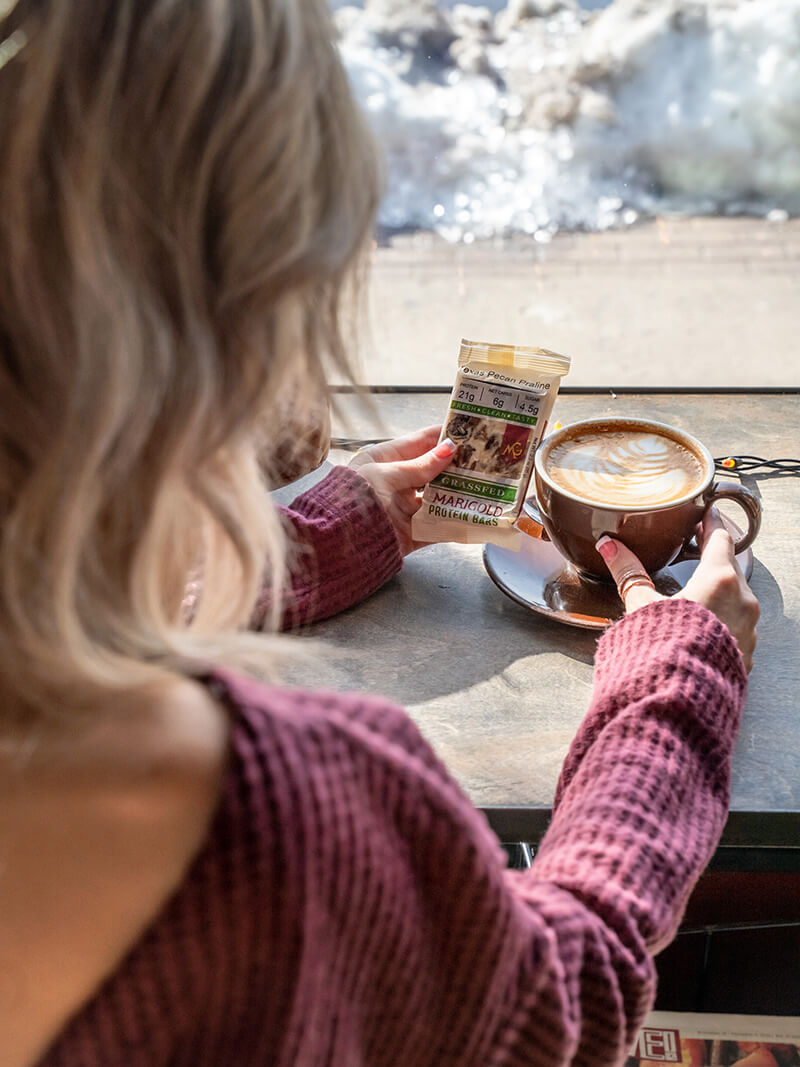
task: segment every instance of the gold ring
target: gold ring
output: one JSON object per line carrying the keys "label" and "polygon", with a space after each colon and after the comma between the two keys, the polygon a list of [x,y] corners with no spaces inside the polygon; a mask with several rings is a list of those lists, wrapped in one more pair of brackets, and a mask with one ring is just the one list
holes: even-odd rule
{"label": "gold ring", "polygon": [[653,581],[646,573],[641,572],[637,572],[625,576],[619,583],[618,588],[620,597],[624,601],[629,591],[633,588],[640,586],[655,589]]}

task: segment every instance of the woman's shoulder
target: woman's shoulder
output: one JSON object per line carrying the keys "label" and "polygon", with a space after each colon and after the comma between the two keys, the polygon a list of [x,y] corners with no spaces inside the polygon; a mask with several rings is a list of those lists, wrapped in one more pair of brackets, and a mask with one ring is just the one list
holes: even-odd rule
{"label": "woman's shoulder", "polygon": [[3,753],[0,781],[3,815],[0,844],[10,861],[0,887],[0,950],[4,959],[17,961],[9,972],[9,989],[18,989],[13,997],[0,995],[0,1026],[6,1036],[3,1063],[30,1062],[121,965],[136,944],[160,927],[156,919],[182,884],[196,857],[208,846],[209,832],[226,772],[229,728],[216,703],[196,685],[179,679],[164,692],[120,695],[104,715],[40,733],[24,752]]}
{"label": "woman's shoulder", "polygon": [[232,750],[259,749],[267,762],[277,758],[278,748],[301,751],[314,761],[340,760],[344,756],[368,755],[383,761],[398,763],[422,761],[427,766],[444,769],[416,725],[402,707],[383,696],[358,692],[271,685],[226,669],[214,669],[203,681],[219,703],[228,708]]}
{"label": "woman's shoulder", "polygon": [[[27,1049],[44,1047],[72,1016],[53,1051],[53,1063],[79,1062],[73,1051],[93,1042],[112,1016],[126,1019],[114,1041],[142,1040],[149,1051],[170,1032],[168,1013],[141,1037],[146,1013],[130,1006],[153,981],[167,981],[180,992],[172,1006],[173,1015],[191,1019],[203,1014],[199,998],[215,979],[208,967],[211,959],[224,971],[227,990],[245,990],[274,948],[270,938],[303,923],[301,904],[307,869],[321,845],[345,849],[358,798],[348,791],[366,762],[377,763],[367,751],[374,743],[412,752],[416,729],[400,709],[378,697],[293,689],[267,685],[227,670],[216,670],[198,681],[178,683],[163,697],[119,712],[90,730],[78,746],[65,742],[50,752],[35,805],[27,788],[20,832],[39,843],[12,902],[7,878],[3,898],[23,915],[34,909],[43,935],[21,945],[33,974],[41,960],[41,988],[54,1006],[48,1019],[36,1004],[37,1027],[19,1037]],[[24,884],[52,883],[57,877],[63,890],[49,912]],[[58,973],[58,989],[45,978],[54,953],[81,964]],[[315,876],[324,882],[333,872],[324,863]],[[74,782],[65,796],[62,781]]]}
{"label": "woman's shoulder", "polygon": [[[487,824],[404,709],[383,697],[364,693],[276,687],[223,670],[215,670],[206,681],[213,693],[230,710],[231,758],[219,819],[238,819],[242,833],[272,849],[279,841],[300,836],[329,840],[332,849],[348,853],[362,833],[374,834],[402,824],[411,836],[421,833],[420,826],[437,827],[435,837],[450,841],[450,835],[485,840],[493,851],[497,846]],[[231,834],[217,823],[217,840],[227,841]]]}

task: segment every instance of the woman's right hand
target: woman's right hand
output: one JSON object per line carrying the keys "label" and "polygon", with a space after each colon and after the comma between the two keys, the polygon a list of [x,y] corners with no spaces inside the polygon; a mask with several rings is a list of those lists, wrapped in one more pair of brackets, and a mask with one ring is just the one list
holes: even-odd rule
{"label": "woman's right hand", "polygon": [[[701,527],[701,559],[693,575],[676,597],[696,601],[712,611],[727,627],[739,646],[747,672],[751,671],[757,639],[756,627],[760,614],[758,601],[748,586],[734,552],[733,541],[717,510],[710,508]],[[627,613],[654,601],[666,598],[657,592],[638,557],[620,542],[609,537],[602,537],[596,545],[616,583]]]}

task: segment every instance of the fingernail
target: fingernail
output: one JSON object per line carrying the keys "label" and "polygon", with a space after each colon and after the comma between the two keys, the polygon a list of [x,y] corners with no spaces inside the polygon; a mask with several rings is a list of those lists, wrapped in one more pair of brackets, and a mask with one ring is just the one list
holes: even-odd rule
{"label": "fingernail", "polygon": [[449,437],[442,440],[434,449],[434,454],[439,458],[446,458],[452,455],[456,449],[455,443]]}
{"label": "fingernail", "polygon": [[618,550],[618,544],[606,535],[603,535],[596,543],[596,549],[608,564],[616,557]]}

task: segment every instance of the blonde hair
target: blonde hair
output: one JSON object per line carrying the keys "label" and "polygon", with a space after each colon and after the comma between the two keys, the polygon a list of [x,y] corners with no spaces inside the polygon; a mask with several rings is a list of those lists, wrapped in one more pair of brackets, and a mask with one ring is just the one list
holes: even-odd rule
{"label": "blonde hair", "polygon": [[[280,523],[267,495],[260,458],[284,447],[292,429],[281,398],[301,392],[312,406],[324,394],[327,362],[349,374],[340,316],[344,292],[372,225],[378,185],[374,151],[335,51],[326,0],[17,0],[0,20],[0,38],[16,42],[0,75],[0,520],[0,681],[26,719],[64,704],[96,706],[113,690],[149,684],[177,673],[196,674],[217,660],[269,670],[277,640],[243,632],[260,588],[273,585],[273,625],[278,617],[286,549]],[[182,614],[185,583],[202,561],[203,588],[189,625]]]}

